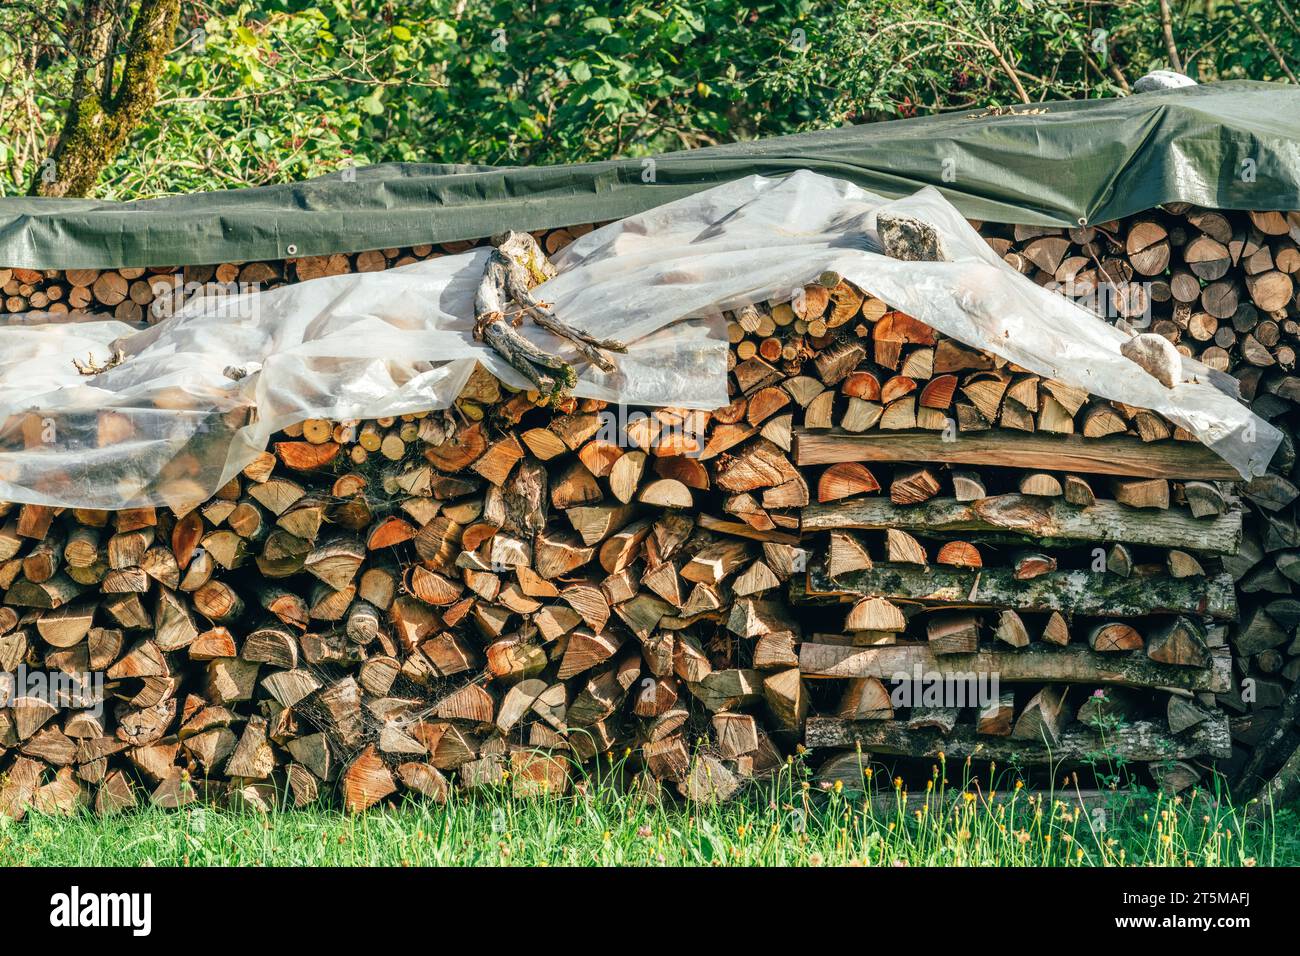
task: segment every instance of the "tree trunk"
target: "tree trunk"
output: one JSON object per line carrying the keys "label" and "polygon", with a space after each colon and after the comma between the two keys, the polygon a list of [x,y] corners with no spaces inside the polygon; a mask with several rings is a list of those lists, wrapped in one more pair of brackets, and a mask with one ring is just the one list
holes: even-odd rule
{"label": "tree trunk", "polygon": [[59,140],[50,159],[40,166],[29,193],[49,197],[80,197],[91,193],[103,169],[111,163],[156,101],[158,79],[173,41],[179,18],[180,0],[142,0],[131,25],[120,75],[115,77],[115,43],[119,19],[109,0],[86,0],[76,43],[77,65],[73,87]]}

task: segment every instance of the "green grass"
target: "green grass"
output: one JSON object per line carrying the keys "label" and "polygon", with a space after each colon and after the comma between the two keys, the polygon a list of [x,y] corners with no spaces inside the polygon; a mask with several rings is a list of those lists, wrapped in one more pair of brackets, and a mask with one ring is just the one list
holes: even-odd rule
{"label": "green grass", "polygon": [[1080,810],[1068,791],[1043,800],[1013,785],[991,795],[977,778],[956,789],[946,786],[940,767],[923,794],[910,798],[892,782],[866,779],[862,789],[813,786],[799,762],[793,762],[773,779],[753,786],[742,799],[720,805],[656,804],[609,779],[588,779],[565,797],[511,798],[508,789],[453,796],[447,806],[413,801],[352,816],[326,808],[259,813],[192,806],[179,811],[147,810],[101,819],[88,814],[65,817],[30,816],[0,829],[0,865],[183,866],[226,865],[342,866],[371,865],[748,865],[752,866],[899,865],[1095,866],[1100,865],[1300,865],[1300,822],[1293,810],[1264,813],[1249,821],[1219,794],[1199,790],[1175,799],[1138,790],[1116,791],[1103,809]]}

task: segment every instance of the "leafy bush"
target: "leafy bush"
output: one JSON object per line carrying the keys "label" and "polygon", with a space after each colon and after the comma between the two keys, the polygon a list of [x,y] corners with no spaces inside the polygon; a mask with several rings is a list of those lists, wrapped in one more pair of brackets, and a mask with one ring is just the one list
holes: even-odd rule
{"label": "leafy bush", "polygon": [[[1149,68],[1170,66],[1173,58],[1162,30],[1162,0],[767,0],[657,0],[606,4],[552,0],[524,4],[478,0],[325,0],[218,0],[202,5],[184,0],[174,47],[163,68],[157,102],[99,178],[98,196],[125,198],[296,180],[354,165],[389,161],[502,164],[551,164],[633,156],[819,127],[955,109],[1051,99],[1117,95]],[[75,70],[68,39],[87,5],[83,0],[16,0],[0,10],[0,193],[26,192],[56,140],[69,106]],[[1300,29],[1285,0],[1170,0],[1170,34],[1182,66],[1201,80],[1238,77],[1295,79],[1285,59],[1300,47]],[[128,21],[128,0],[99,0]]]}

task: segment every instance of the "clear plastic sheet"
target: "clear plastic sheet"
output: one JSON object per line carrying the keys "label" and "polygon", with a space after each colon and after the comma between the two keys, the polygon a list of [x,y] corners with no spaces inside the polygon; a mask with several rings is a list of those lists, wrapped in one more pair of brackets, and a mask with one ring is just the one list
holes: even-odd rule
{"label": "clear plastic sheet", "polygon": [[[993,352],[1035,373],[1081,388],[1096,396],[1154,410],[1191,432],[1248,478],[1262,474],[1281,440],[1280,433],[1236,400],[1236,380],[1184,358],[1182,382],[1170,390],[1118,351],[1127,334],[1064,296],[1041,287],[1006,264],[938,191],[930,187],[891,202],[843,181],[800,170],[779,180],[756,177],[740,180],[592,232],[568,246],[557,261],[566,271],[547,287],[585,277],[625,276],[627,283],[597,281],[575,291],[571,301],[578,314],[620,310],[634,329],[652,321],[657,310],[700,309],[707,303],[724,310],[763,300],[788,300],[824,270],[836,271],[873,295],[967,345]],[[896,261],[881,254],[875,236],[876,215],[883,210],[921,220],[937,228],[951,262]]]}
{"label": "clear plastic sheet", "polygon": [[[261,293],[192,301],[170,318],[141,332],[115,321],[0,326],[0,500],[108,510],[150,504],[184,507],[209,496],[264,449],[274,431],[307,418],[362,419],[447,407],[479,361],[509,385],[525,387],[521,376],[471,337],[473,298],[487,252],[481,249],[385,271],[322,278]],[[726,340],[722,312],[750,302],[788,299],[825,269],[835,270],[873,294],[971,346],[988,349],[1028,369],[1128,404],[1155,409],[1191,431],[1246,476],[1262,473],[1281,436],[1232,398],[1200,380],[1167,389],[1119,354],[1122,333],[1059,295],[1040,288],[1002,263],[948,202],[933,188],[891,203],[847,183],[806,171],[778,179],[750,176],[610,225],[579,238],[554,259],[560,273],[537,292],[569,324],[632,343],[612,374],[581,366],[576,394],[622,404],[714,408],[726,404]],[[953,262],[902,262],[879,255],[874,238],[875,214],[884,207],[924,220],[939,229]],[[72,360],[106,362],[119,351],[121,363],[90,377],[79,374]],[[544,347],[566,354],[563,343],[527,324],[521,330]],[[1186,362],[1193,377],[1205,379],[1205,369]]]}

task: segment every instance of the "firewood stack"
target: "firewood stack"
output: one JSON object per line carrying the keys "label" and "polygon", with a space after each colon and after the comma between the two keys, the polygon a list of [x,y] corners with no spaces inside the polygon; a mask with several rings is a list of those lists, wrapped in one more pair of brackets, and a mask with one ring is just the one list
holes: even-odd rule
{"label": "firewood stack", "polygon": [[[1148,764],[1172,786],[1196,780],[1195,758],[1231,756],[1229,729],[1215,696],[1231,689],[1226,623],[1236,618],[1235,590],[1220,557],[1235,550],[1241,523],[1233,469],[1157,413],[1097,399],[1062,382],[1047,380],[944,336],[828,275],[788,306],[736,318],[734,376],[748,398],[747,419],[790,455],[799,477],[802,545],[811,553],[807,573],[792,579],[787,595],[806,627],[798,663],[809,688],[808,746],[845,750],[846,770],[861,763],[857,749],[880,756],[965,757],[1026,764],[1084,760],[1100,752]],[[997,684],[925,691],[924,681],[900,685],[898,676],[998,677]],[[771,327],[792,329],[778,352]]]}
{"label": "firewood stack", "polygon": [[[194,266],[125,267],[113,269],[40,270],[0,267],[0,312],[14,315],[48,313],[56,316],[96,314],[101,317],[108,314],[121,321],[155,323],[166,318],[196,296],[222,297],[248,291],[265,291],[292,282],[342,274],[380,271],[447,254],[458,254],[489,242],[486,238],[476,241],[461,241],[281,260]],[[550,255],[595,227],[586,225],[541,231],[535,234],[542,248]]]}
{"label": "firewood stack", "polygon": [[[1289,593],[1295,488],[1280,474],[1246,488],[1246,531],[1235,471],[1156,413],[1100,400],[962,345],[827,273],[789,303],[761,303],[730,316],[732,404],[709,413],[669,408],[627,414],[597,402],[511,392],[479,368],[451,410],[366,422],[306,421],[285,431],[245,472],[200,507],[97,513],[0,504],[0,670],[104,671],[108,699],[101,715],[77,702],[20,698],[0,714],[0,811],[174,805],[208,797],[266,806],[280,787],[299,805],[324,797],[358,810],[405,790],[441,799],[450,787],[510,786],[518,794],[564,791],[574,763],[627,754],[645,787],[668,786],[692,799],[727,798],[799,745],[907,757],[944,752],[1028,763],[1114,750],[1179,787],[1197,775],[1192,761],[1230,756],[1230,735],[1246,743],[1291,679]],[[960,708],[891,700],[890,679],[919,665],[926,672],[999,674],[1001,693],[988,705]],[[1259,413],[1290,428],[1285,320],[1274,310],[1252,326],[1254,342],[1273,323],[1272,366],[1247,363],[1238,375]],[[1060,263],[1086,252],[1108,268],[1159,243],[1128,251],[1119,227],[1051,236],[1039,231],[989,239],[1012,260],[1046,237],[1065,240]],[[268,283],[390,266],[463,248],[457,245],[267,263]],[[11,312],[69,303],[104,276],[0,271]],[[140,277],[204,277],[190,268],[145,270],[124,298],[159,318],[174,307],[129,294]],[[1160,213],[1169,249],[1184,249],[1195,213]],[[1277,693],[1242,703],[1244,676],[1276,684]],[[538,236],[550,253],[584,230],[572,227]],[[1290,239],[1265,242],[1280,269]],[[21,428],[8,422],[0,441],[22,443]],[[212,270],[242,278],[245,265]]]}
{"label": "firewood stack", "polygon": [[402,788],[441,799],[452,777],[464,787],[508,785],[521,794],[565,789],[570,763],[635,749],[645,781],[674,785],[689,797],[730,796],[745,778],[771,770],[783,760],[773,735],[792,745],[801,726],[793,622],[761,643],[741,640],[780,618],[749,602],[778,587],[799,563],[795,533],[765,534],[705,502],[714,482],[728,483],[721,458],[699,459],[707,413],[661,409],[626,423],[625,441],[598,401],[541,407],[540,396],[508,392],[480,368],[467,384],[452,411],[361,423],[307,421],[288,430],[215,497],[192,510],[64,511],[29,505],[2,507],[3,666],[105,673],[110,704],[101,716],[80,703],[21,696],[0,717],[7,777],[0,787],[0,807],[19,815],[29,804],[63,811],[90,800],[102,811],[148,799],[168,807],[213,794],[264,806],[279,783],[301,804],[336,790],[347,807],[364,808]]}
{"label": "firewood stack", "polygon": [[[1300,423],[1300,380],[1295,373],[1296,351],[1300,344],[1300,213],[1217,211],[1172,204],[1125,221],[1067,230],[990,226],[982,230],[990,243],[1012,265],[1046,287],[1095,302],[1095,284],[1110,282],[1120,293],[1111,297],[1114,312],[1140,322],[1149,303],[1150,329],[1170,339],[1181,352],[1236,377],[1244,402],[1283,433],[1284,441],[1267,474],[1244,487],[1243,539],[1237,553],[1223,557],[1223,567],[1237,583],[1241,620],[1229,628],[1233,662],[1233,690],[1216,698],[1229,713],[1236,763],[1272,729],[1300,672],[1300,643],[1295,642],[1300,606],[1292,596],[1300,557],[1300,535],[1297,531],[1297,465],[1294,436]],[[1289,729],[1285,746],[1275,749],[1275,764],[1298,742]]]}

